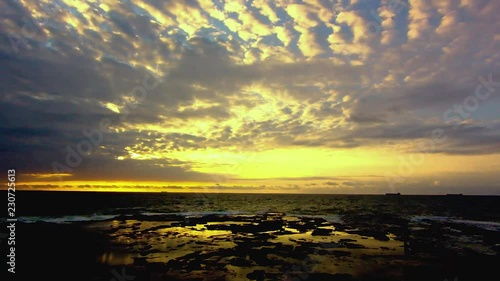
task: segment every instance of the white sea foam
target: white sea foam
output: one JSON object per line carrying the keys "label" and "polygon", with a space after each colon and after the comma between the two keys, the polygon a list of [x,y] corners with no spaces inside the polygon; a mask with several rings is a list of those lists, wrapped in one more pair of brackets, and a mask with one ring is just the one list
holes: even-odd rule
{"label": "white sea foam", "polygon": [[295,214],[287,214],[287,216],[292,217],[298,217],[317,218],[322,218],[326,220],[327,222],[332,223],[342,223],[343,221],[340,215],[336,214],[315,215],[313,215]]}
{"label": "white sea foam", "polygon": [[51,223],[62,224],[76,222],[100,221],[111,219],[116,217],[116,215],[107,215],[94,214],[86,216],[81,215],[79,216],[72,216],[52,217],[36,216],[22,217],[18,217],[18,221],[25,223],[29,223],[46,222]]}
{"label": "white sea foam", "polygon": [[444,222],[462,224],[471,225],[488,230],[495,231],[500,231],[500,222],[482,221],[470,220],[466,220],[452,217],[438,216],[416,216],[412,218],[412,221],[417,222],[421,222],[424,220],[428,220]]}

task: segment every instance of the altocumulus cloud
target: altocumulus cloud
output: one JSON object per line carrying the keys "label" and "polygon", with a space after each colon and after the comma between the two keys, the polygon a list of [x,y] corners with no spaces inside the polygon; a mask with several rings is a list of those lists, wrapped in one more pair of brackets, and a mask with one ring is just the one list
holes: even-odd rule
{"label": "altocumulus cloud", "polygon": [[[212,181],[212,176],[199,167],[206,164],[186,156],[210,149],[245,152],[297,147],[391,149],[411,154],[413,144],[429,137],[434,128],[448,129],[447,141],[432,153],[450,155],[492,155],[500,153],[499,87],[469,115],[460,119],[461,126],[455,130],[452,116],[444,118],[443,113],[476,92],[478,76],[498,82],[500,1],[404,1],[399,11],[390,10],[394,2],[342,1],[229,1],[225,4],[210,0],[186,1],[25,1],[6,0],[1,3],[0,38],[0,150],[2,154],[2,170],[12,166],[31,174],[52,173],[52,161],[65,161],[67,145],[75,145],[84,138],[81,131],[98,128],[103,119],[110,119],[110,130],[79,167],[71,171],[73,179],[181,181]],[[134,98],[130,92],[150,74],[163,79],[133,108],[126,108]],[[380,25],[380,32],[373,32],[374,13]],[[325,188],[338,186],[336,182],[324,182]]]}

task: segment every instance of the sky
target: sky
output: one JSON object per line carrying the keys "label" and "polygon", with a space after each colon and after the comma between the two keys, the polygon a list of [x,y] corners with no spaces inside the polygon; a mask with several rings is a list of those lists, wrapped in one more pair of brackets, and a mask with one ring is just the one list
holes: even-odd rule
{"label": "sky", "polygon": [[334,193],[367,194],[398,192],[405,194],[500,194],[500,71],[500,1],[438,0],[433,1],[365,0],[234,0],[138,1],[74,0],[5,0],[0,2],[0,145],[1,170],[16,169],[17,188],[32,190],[168,191],[185,192]]}

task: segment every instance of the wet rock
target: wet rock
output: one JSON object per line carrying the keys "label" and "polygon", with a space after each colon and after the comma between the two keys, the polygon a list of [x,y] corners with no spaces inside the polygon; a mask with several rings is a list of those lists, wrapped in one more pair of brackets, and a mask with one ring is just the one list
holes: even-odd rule
{"label": "wet rock", "polygon": [[330,253],[326,250],[319,250],[318,252],[317,250],[317,254],[322,255],[327,255]]}
{"label": "wet rock", "polygon": [[256,280],[261,281],[259,280],[264,280],[265,276],[265,271],[263,270],[254,270],[254,271],[248,274],[247,275],[246,277],[251,280]]}
{"label": "wet rock", "polygon": [[139,266],[143,266],[148,264],[147,259],[148,258],[137,257],[135,258],[134,259],[134,265]]}
{"label": "wet rock", "polygon": [[355,234],[362,236],[372,237],[377,240],[382,241],[387,241],[391,240],[385,235],[387,234],[378,231],[370,230],[360,230],[356,231],[351,231],[348,233]]}
{"label": "wet rock", "polygon": [[359,244],[349,243],[342,243],[342,244],[345,248],[352,249],[358,249],[367,248],[364,246]]}
{"label": "wet rock", "polygon": [[319,273],[313,273],[309,274],[309,280],[326,281],[349,281],[353,280],[352,276],[348,274],[337,274]]}
{"label": "wet rock", "polygon": [[330,254],[338,257],[347,256],[351,256],[351,252],[345,251],[341,251],[335,250],[330,252],[328,253]]}
{"label": "wet rock", "polygon": [[148,229],[145,231],[158,231],[156,230],[171,228],[171,226],[169,225],[158,225],[160,226],[156,226]]}
{"label": "wet rock", "polygon": [[264,218],[266,219],[271,218],[281,218],[285,216],[286,214],[282,212],[268,212],[264,214]]}
{"label": "wet rock", "polygon": [[287,227],[290,228],[295,229],[302,233],[312,230],[317,228],[317,225],[313,222],[309,222],[302,221],[298,222],[292,222],[288,223]]}
{"label": "wet rock", "polygon": [[242,258],[238,257],[234,257],[236,258],[231,259],[229,263],[232,265],[237,266],[252,266],[253,264],[253,262],[249,260]]}
{"label": "wet rock", "polygon": [[342,247],[342,244],[340,243],[330,242],[326,242],[328,243],[318,243],[318,247],[319,246],[322,248],[337,248]]}
{"label": "wet rock", "polygon": [[311,235],[316,236],[326,236],[330,235],[330,233],[334,230],[330,229],[318,228],[314,230]]}
{"label": "wet rock", "polygon": [[149,270],[155,272],[163,272],[167,270],[167,267],[165,263],[157,262],[148,263],[147,267],[148,269]]}
{"label": "wet rock", "polygon": [[349,242],[355,242],[358,240],[350,239],[346,239],[344,238],[339,240],[340,243]]}

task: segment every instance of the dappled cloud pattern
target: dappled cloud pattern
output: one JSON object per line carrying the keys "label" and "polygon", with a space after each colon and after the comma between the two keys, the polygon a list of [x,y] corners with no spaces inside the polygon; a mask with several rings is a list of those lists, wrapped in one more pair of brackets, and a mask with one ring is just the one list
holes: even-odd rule
{"label": "dappled cloud pattern", "polygon": [[[1,3],[0,36],[0,150],[2,154],[2,169],[17,168],[27,188],[52,184],[65,189],[78,188],[84,181],[96,181],[95,187],[107,182],[145,182],[143,186],[187,191],[204,189],[219,191],[382,193],[401,186],[414,193],[441,193],[455,190],[472,193],[492,193],[500,190],[495,174],[500,168],[499,53],[500,1],[488,1],[401,1],[265,0],[243,1],[194,0],[184,1],[141,0],[137,1],[7,0]],[[74,148],[87,137],[81,131],[98,130],[102,120],[109,120],[109,130],[75,168],[67,165],[68,146]],[[401,174],[402,164],[416,154],[423,160],[404,175],[406,180],[387,185],[387,172]],[[421,144],[432,140],[437,128],[441,138],[422,153]],[[141,98],[137,97],[137,87],[142,87]],[[62,165],[54,169],[54,161]]]}

